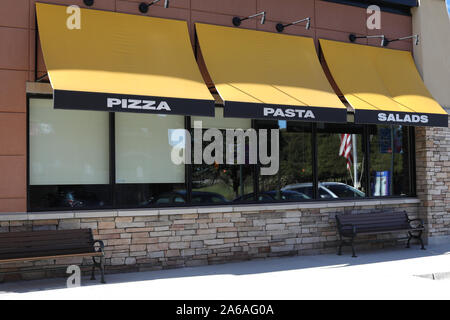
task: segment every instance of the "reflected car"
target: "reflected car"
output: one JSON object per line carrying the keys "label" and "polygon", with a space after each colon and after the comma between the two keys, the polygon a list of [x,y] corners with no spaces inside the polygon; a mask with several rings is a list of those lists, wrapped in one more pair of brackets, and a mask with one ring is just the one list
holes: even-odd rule
{"label": "reflected car", "polygon": [[[311,183],[297,183],[299,184],[294,184],[288,185],[281,189],[284,191],[295,191],[303,193],[309,197],[309,198],[313,198],[313,184]],[[333,192],[322,186],[322,184],[319,184],[319,194],[320,198],[325,199],[338,198],[338,196],[333,193]]]}
{"label": "reflected car", "polygon": [[97,198],[95,193],[88,192],[66,191],[67,192],[60,191],[54,200],[54,206],[59,207],[81,208],[88,207],[101,207],[105,205],[105,203]]}
{"label": "reflected car", "polygon": [[[353,187],[343,183],[337,182],[320,182],[319,185],[319,196],[321,199],[346,198],[365,197],[364,193]],[[313,187],[312,183],[299,183],[285,186],[282,190],[293,190],[298,192],[302,192],[311,198],[313,197]]]}
{"label": "reflected car", "polygon": [[357,189],[352,186],[342,183],[336,182],[325,182],[321,183],[321,185],[329,190],[334,193],[337,197],[342,198],[356,198],[365,197],[365,193]]}
{"label": "reflected car", "polygon": [[[281,200],[298,201],[302,201],[307,199],[311,199],[305,194],[300,192],[288,190],[284,190],[286,191],[281,191]],[[264,201],[271,202],[279,200],[278,198],[277,200],[277,193],[279,193],[275,190],[270,190],[272,191],[262,192],[264,193],[259,193],[258,197],[258,201]],[[237,198],[233,200],[233,202],[246,201],[254,201],[254,195],[253,193],[251,194],[247,194],[243,196]]]}
{"label": "reflected car", "polygon": [[[187,194],[185,190],[181,190],[179,191],[167,192],[151,198],[148,204],[150,205],[155,204],[174,204],[187,203]],[[191,198],[191,203],[218,203],[229,202],[226,198],[219,194],[218,193],[208,192],[192,191]]]}

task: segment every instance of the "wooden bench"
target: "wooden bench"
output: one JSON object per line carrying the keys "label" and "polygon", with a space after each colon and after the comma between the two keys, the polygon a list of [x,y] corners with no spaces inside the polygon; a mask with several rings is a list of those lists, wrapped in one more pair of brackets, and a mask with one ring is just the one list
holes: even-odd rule
{"label": "wooden bench", "polygon": [[101,275],[101,283],[105,283],[104,276],[104,243],[100,240],[93,241],[91,229],[78,229],[76,230],[56,230],[44,231],[14,232],[0,233],[0,263],[7,263],[42,260],[73,257],[92,257],[94,263],[92,269],[91,281],[95,279],[95,268],[99,268]]}
{"label": "wooden bench", "polygon": [[[345,244],[350,244],[352,248],[352,256],[356,257],[354,245],[354,239],[359,235],[369,235],[385,233],[405,232],[408,236],[403,240],[407,240],[407,248],[409,248],[411,238],[420,240],[421,250],[425,249],[422,238],[422,234],[424,230],[424,225],[422,219],[409,219],[409,218],[406,212],[378,212],[380,213],[356,214],[340,214],[336,215],[337,228],[340,239],[340,242],[338,250],[338,255],[341,255],[342,246]],[[345,238],[351,239],[348,242]]]}

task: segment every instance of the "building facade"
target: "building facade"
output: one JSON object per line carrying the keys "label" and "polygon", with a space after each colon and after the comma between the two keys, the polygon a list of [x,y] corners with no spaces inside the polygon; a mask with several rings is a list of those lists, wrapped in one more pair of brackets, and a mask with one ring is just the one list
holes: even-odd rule
{"label": "building facade", "polygon": [[[334,43],[351,43],[350,34],[355,35],[358,47],[387,51],[402,57],[407,53],[413,54],[417,68],[433,98],[444,108],[450,108],[447,86],[450,79],[449,61],[447,57],[450,31],[444,0],[407,1],[376,1],[381,9],[379,29],[371,29],[368,22],[375,12],[368,12],[366,1],[284,0],[171,0],[167,9],[162,1],[148,7],[148,13],[142,13],[139,8],[141,1],[117,0],[73,1],[4,0],[0,4],[0,133],[0,232],[92,228],[95,238],[105,241],[107,270],[152,270],[294,254],[304,255],[334,252],[338,243],[334,214],[345,212],[364,214],[383,210],[404,211],[425,221],[428,243],[450,242],[450,217],[448,213],[449,160],[450,136],[447,127],[393,124],[356,123],[357,114],[349,107],[356,105],[346,87],[347,79],[339,74],[339,64],[345,56],[333,61]],[[57,34],[46,34],[46,21],[36,15],[36,2],[67,6],[72,5],[102,13],[114,12],[129,15],[187,22],[188,43],[205,86],[214,98],[215,117],[195,111],[195,105],[188,113],[171,115],[53,109],[58,71],[65,68],[48,68]],[[328,104],[343,104],[344,121],[297,121],[238,116],[240,111],[226,117],[228,86],[221,86],[221,76],[241,61],[227,65],[227,50],[246,51],[245,42],[251,42],[252,37],[273,37],[278,23],[287,24],[306,18],[311,19],[285,28],[283,34],[295,37],[277,38],[279,47],[262,46],[241,58],[243,70],[256,61],[255,67],[272,64],[288,72],[304,61],[302,68],[314,71],[306,81],[326,83],[325,92],[333,95]],[[249,163],[247,156],[243,164],[221,163],[176,165],[170,161],[170,154],[181,136],[173,136],[181,127],[194,135],[195,121],[202,120],[203,128],[232,129],[280,129],[279,172],[274,175],[261,175],[261,165]],[[28,271],[20,275],[27,278],[42,277],[52,273],[53,266],[90,261],[70,261],[65,260],[0,265],[0,271]],[[301,39],[305,54],[300,60],[281,55],[274,60],[272,54],[284,48],[280,39]],[[242,47],[233,48],[227,44],[229,28],[244,31],[264,31],[241,36]],[[381,49],[379,34],[390,40],[419,34],[418,45],[410,40],[388,42],[388,49]],[[243,18],[265,11],[265,22],[250,18],[233,27],[233,17]],[[178,64],[186,47],[179,47],[179,58],[168,62],[160,55],[151,56],[167,66]],[[240,90],[261,79],[257,71],[254,76],[243,75]],[[175,79],[167,73],[168,85],[160,90],[175,91]],[[128,43],[127,48],[117,48],[115,57],[124,50],[143,49],[134,43]],[[135,68],[134,64],[127,59],[123,68]],[[280,86],[285,79],[274,74]],[[107,72],[108,52],[103,53]],[[317,99],[321,94],[315,92],[310,99]],[[357,65],[358,57],[349,57]],[[217,36],[207,37],[210,30]],[[287,81],[283,90],[293,84]],[[313,75],[321,73],[318,81]],[[229,144],[223,141],[225,151]]]}

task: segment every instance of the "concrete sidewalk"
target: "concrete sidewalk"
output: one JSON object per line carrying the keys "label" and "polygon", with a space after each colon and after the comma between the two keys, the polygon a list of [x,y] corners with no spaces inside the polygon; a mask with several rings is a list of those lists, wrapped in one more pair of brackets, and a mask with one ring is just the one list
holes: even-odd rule
{"label": "concrete sidewalk", "polygon": [[[414,245],[409,249],[400,248],[358,252],[359,256],[353,259],[347,251],[341,257],[334,254],[313,256],[302,256],[268,259],[218,265],[148,272],[107,275],[105,286],[83,277],[81,287],[69,289],[65,288],[65,279],[39,280],[0,284],[0,299],[181,299],[298,299],[450,299],[450,244],[429,246],[425,252]],[[432,274],[443,279],[439,280],[432,280]]]}

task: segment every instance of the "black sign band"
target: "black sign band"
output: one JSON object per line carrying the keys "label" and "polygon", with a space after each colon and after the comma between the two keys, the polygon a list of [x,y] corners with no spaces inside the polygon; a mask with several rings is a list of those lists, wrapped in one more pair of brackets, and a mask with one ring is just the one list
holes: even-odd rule
{"label": "black sign band", "polygon": [[425,126],[444,127],[448,127],[448,115],[444,114],[423,113],[401,112],[374,110],[355,110],[355,123],[370,124],[402,125],[409,126]]}
{"label": "black sign band", "polygon": [[147,113],[154,114],[168,114],[181,115],[204,116],[209,116],[214,117],[214,108],[215,104],[214,100],[200,100],[176,98],[114,94],[74,91],[58,90],[54,90],[54,109],[61,109],[90,110],[96,111],[119,112]]}
{"label": "black sign band", "polygon": [[225,102],[224,117],[246,118],[259,119],[270,119],[294,121],[317,122],[326,122],[343,123],[347,122],[347,110],[343,108],[336,108],[301,106],[278,105],[258,103],[249,103],[228,101]]}

